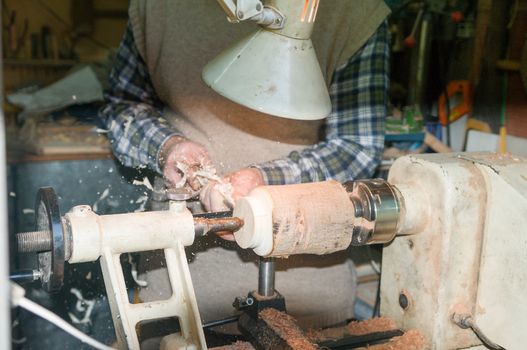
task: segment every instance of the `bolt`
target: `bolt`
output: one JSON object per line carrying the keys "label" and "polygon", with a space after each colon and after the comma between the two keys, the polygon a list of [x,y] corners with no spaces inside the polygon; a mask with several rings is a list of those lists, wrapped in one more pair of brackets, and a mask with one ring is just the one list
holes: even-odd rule
{"label": "bolt", "polygon": [[471,327],[472,325],[472,319],[471,315],[462,314],[454,313],[451,317],[452,321],[461,328],[463,329],[467,329]]}
{"label": "bolt", "polygon": [[244,17],[244,13],[242,11],[238,11],[237,13],[237,17],[240,19],[243,19]]}
{"label": "bolt", "polygon": [[192,193],[186,189],[184,188],[171,188],[166,191],[167,198],[172,201],[184,201],[188,200],[192,198]]}
{"label": "bolt", "polygon": [[406,291],[402,291],[399,295],[399,303],[400,307],[404,310],[407,310],[410,306],[410,301]]}
{"label": "bolt", "polygon": [[238,310],[242,310],[254,304],[254,302],[253,298],[249,297],[236,297],[233,303],[233,306]]}
{"label": "bolt", "polygon": [[51,235],[52,235],[51,231],[44,230],[42,231],[38,231],[18,233],[16,237],[17,237],[17,244],[18,252],[22,253],[26,253],[48,251],[52,249]]}
{"label": "bolt", "polygon": [[40,280],[43,276],[43,274],[41,270],[33,270],[33,277],[34,281]]}
{"label": "bolt", "polygon": [[262,7],[262,5],[261,4],[257,4],[256,6],[256,10],[259,11],[261,11]]}
{"label": "bolt", "polygon": [[77,216],[85,217],[83,216],[85,216],[92,211],[91,207],[87,205],[80,205],[73,207],[71,210],[71,212]]}

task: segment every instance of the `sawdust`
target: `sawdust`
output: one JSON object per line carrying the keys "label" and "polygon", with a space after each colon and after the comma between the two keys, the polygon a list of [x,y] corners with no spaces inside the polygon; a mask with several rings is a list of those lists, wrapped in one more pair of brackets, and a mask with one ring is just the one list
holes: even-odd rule
{"label": "sawdust", "polygon": [[368,347],[368,350],[399,350],[403,349],[408,350],[424,350],[427,344],[425,339],[419,331],[415,330],[408,330],[404,335],[392,338],[388,343],[381,344]]}
{"label": "sawdust", "polygon": [[310,341],[296,323],[293,317],[290,316],[285,313],[279,311],[271,308],[263,309],[259,314],[259,317],[277,334],[286,341],[289,346],[294,350],[303,350],[318,349],[318,346],[310,342]]}
{"label": "sawdust", "polygon": [[383,332],[397,329],[395,322],[391,319],[384,317],[379,317],[368,320],[362,321],[356,321],[349,323],[347,327],[348,331],[351,335],[361,335],[378,332]]}

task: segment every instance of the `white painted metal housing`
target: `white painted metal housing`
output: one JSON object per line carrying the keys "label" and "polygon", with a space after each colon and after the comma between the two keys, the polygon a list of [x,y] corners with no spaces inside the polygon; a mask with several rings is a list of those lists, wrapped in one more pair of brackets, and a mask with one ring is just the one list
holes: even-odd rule
{"label": "white painted metal housing", "polygon": [[[430,349],[457,349],[478,346],[481,342],[470,329],[462,329],[451,321],[454,314],[471,315],[476,324],[489,339],[507,349],[523,349],[527,341],[527,304],[524,299],[527,288],[527,172],[527,160],[509,155],[486,154],[473,154],[423,155],[404,157],[396,161],[389,174],[389,182],[394,186],[404,188],[406,193],[413,191],[422,198],[420,207],[413,205],[414,217],[421,216],[427,218],[427,222],[411,235],[398,237],[384,248],[381,287],[381,314],[395,319],[401,329],[419,329],[428,340]],[[404,310],[400,304],[401,293],[408,299],[408,307]],[[405,196],[405,201],[411,197]]]}

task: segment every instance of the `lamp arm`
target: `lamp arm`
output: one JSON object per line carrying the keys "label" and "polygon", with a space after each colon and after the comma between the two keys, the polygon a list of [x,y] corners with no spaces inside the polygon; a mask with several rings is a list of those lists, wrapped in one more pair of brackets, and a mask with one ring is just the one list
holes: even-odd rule
{"label": "lamp arm", "polygon": [[283,28],[285,21],[284,15],[276,9],[271,7],[265,7],[260,0],[217,0],[220,5],[226,14],[228,19],[232,23],[236,23],[247,20],[251,20],[265,27],[272,29],[279,29]]}

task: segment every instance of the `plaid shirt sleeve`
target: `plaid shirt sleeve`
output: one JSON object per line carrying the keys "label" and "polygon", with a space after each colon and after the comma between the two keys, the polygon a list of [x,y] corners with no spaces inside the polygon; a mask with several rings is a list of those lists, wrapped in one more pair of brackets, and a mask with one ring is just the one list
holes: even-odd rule
{"label": "plaid shirt sleeve", "polygon": [[380,161],[384,144],[385,117],[387,113],[389,81],[389,37],[388,26],[385,21],[357,53],[353,55],[345,65],[336,70],[329,90],[333,108],[325,123],[325,141],[299,152],[293,152],[286,158],[253,166],[262,171],[266,184],[274,185],[321,181],[332,179],[342,182],[355,179],[371,177]]}
{"label": "plaid shirt sleeve", "polygon": [[141,167],[145,166],[161,173],[158,162],[158,153],[164,143],[172,136],[181,134],[170,125],[162,116],[164,105],[156,94],[145,64],[138,52],[134,41],[132,28],[129,23],[119,47],[115,61],[109,77],[110,88],[105,93],[105,99],[108,103],[99,110],[99,117],[106,126],[114,154],[125,166],[136,167]]}

